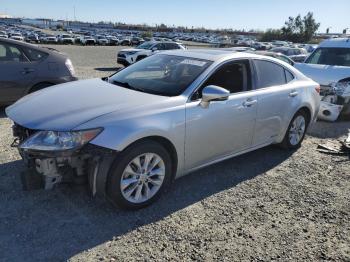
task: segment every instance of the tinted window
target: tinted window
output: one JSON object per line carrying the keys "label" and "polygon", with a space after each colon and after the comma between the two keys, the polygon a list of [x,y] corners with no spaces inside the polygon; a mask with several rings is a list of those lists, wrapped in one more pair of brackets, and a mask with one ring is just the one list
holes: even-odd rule
{"label": "tinted window", "polygon": [[8,62],[10,61],[23,62],[27,61],[26,57],[24,55],[21,50],[14,46],[5,44],[0,44],[0,62]]}
{"label": "tinted window", "polygon": [[314,51],[306,61],[305,63],[316,64],[331,65],[346,66],[350,66],[350,48],[318,48],[318,49]]}
{"label": "tinted window", "polygon": [[26,52],[28,57],[31,61],[38,61],[46,57],[47,55],[46,53],[36,50],[28,48],[27,50],[26,48]]}
{"label": "tinted window", "polygon": [[286,83],[285,71],[283,67],[269,61],[255,60],[255,64],[258,77],[257,89],[258,88],[262,88],[279,85],[282,85]]}
{"label": "tinted window", "polygon": [[207,86],[212,85],[218,86],[226,89],[230,91],[230,93],[236,93],[251,90],[251,76],[249,64],[249,61],[243,60],[245,61],[240,61],[230,62],[223,65],[211,75],[196,93],[192,99],[195,100],[201,98],[202,94],[201,93],[203,88]]}
{"label": "tinted window", "polygon": [[174,43],[168,43],[167,45],[168,49],[180,49],[178,45]]}

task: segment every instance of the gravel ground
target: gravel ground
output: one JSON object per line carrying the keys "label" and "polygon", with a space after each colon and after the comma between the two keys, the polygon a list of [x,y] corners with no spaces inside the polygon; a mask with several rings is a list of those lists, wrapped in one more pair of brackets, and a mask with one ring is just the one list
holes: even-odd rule
{"label": "gravel ground", "polygon": [[[85,187],[62,185],[51,191],[36,191],[26,192],[21,190],[20,173],[24,168],[17,151],[9,146],[12,141],[9,121],[0,109],[0,261],[163,261],[167,260],[184,261],[196,260],[209,261],[215,260],[226,261],[317,261],[321,260],[340,261],[350,261],[350,172],[349,157],[322,154],[316,151],[317,144],[327,139],[333,140],[345,138],[350,127],[350,122],[325,123],[320,121],[309,133],[301,148],[294,152],[288,152],[272,146],[234,158],[201,170],[177,180],[171,189],[155,204],[145,209],[134,212],[128,212],[114,209],[103,200],[90,198],[87,194]],[[56,46],[71,56],[79,77],[100,77],[109,73],[110,68],[119,66],[115,64],[116,47],[100,47]]]}

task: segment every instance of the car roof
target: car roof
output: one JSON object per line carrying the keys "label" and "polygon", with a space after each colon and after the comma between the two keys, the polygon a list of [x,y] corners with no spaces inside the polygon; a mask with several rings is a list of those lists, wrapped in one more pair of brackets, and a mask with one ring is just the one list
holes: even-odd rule
{"label": "car roof", "polygon": [[30,48],[43,52],[50,54],[57,55],[63,55],[63,54],[56,50],[52,48],[40,47],[36,45],[24,42],[11,39],[5,38],[0,38],[0,42],[1,42],[18,45],[18,46]]}
{"label": "car roof", "polygon": [[182,56],[192,58],[207,60],[212,61],[217,61],[225,58],[230,59],[230,58],[253,57],[259,57],[258,55],[250,54],[252,53],[240,52],[233,51],[214,49],[189,49],[185,50],[175,50],[165,51],[161,53],[164,54],[175,55]]}
{"label": "car roof", "polygon": [[319,47],[331,47],[346,48],[350,48],[350,38],[332,38],[334,39],[330,39],[324,40],[324,41],[320,43]]}

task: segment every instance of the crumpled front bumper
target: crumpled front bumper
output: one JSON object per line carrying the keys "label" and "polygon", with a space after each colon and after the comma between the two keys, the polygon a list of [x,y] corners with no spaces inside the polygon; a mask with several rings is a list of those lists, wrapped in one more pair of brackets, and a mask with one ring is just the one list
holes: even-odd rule
{"label": "crumpled front bumper", "polygon": [[70,183],[81,184],[87,182],[91,193],[94,197],[97,194],[103,196],[105,195],[105,187],[110,167],[115,158],[117,151],[90,144],[85,145],[84,147],[72,150],[56,151],[44,151],[21,149],[20,144],[32,135],[37,131],[33,130],[14,124],[13,127],[13,134],[16,138],[12,146],[17,147],[18,150],[27,168],[21,174],[22,185],[24,190],[46,189],[47,190],[54,188],[56,184],[63,183]]}

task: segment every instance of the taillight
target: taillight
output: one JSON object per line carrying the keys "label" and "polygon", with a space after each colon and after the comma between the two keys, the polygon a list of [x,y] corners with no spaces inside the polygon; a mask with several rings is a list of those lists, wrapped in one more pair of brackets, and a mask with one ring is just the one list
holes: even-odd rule
{"label": "taillight", "polygon": [[317,87],[315,87],[316,92],[320,94],[321,89],[319,84]]}

